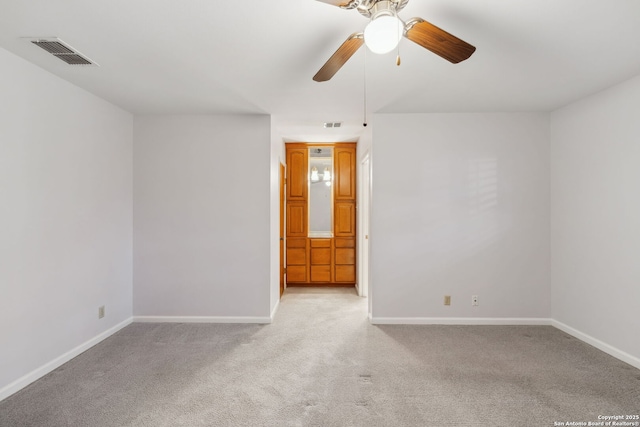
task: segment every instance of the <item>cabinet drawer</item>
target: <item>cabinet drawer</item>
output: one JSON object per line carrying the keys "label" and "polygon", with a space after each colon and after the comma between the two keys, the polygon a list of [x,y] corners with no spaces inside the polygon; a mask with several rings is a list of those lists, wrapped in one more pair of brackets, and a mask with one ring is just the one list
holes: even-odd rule
{"label": "cabinet drawer", "polygon": [[338,248],[355,248],[355,239],[351,238],[336,238],[335,241],[335,247]]}
{"label": "cabinet drawer", "polygon": [[331,246],[331,239],[310,239],[312,249],[313,248],[330,248]]}
{"label": "cabinet drawer", "polygon": [[327,265],[331,263],[331,248],[311,248],[311,265]]}
{"label": "cabinet drawer", "polygon": [[311,266],[311,282],[331,282],[331,276],[330,265],[323,266]]}
{"label": "cabinet drawer", "polygon": [[306,266],[287,266],[287,282],[307,282],[306,273]]}
{"label": "cabinet drawer", "polygon": [[287,242],[286,246],[288,247],[286,248],[306,248],[306,244],[307,240],[306,238],[288,238],[286,242]]}
{"label": "cabinet drawer", "polygon": [[336,265],[335,270],[335,278],[336,282],[355,282],[355,265]]}
{"label": "cabinet drawer", "polygon": [[286,261],[287,265],[302,265],[306,264],[306,248],[288,248],[287,251],[287,257]]}
{"label": "cabinet drawer", "polygon": [[335,251],[336,256],[335,257],[335,264],[346,264],[350,265],[355,264],[355,248],[336,248]]}

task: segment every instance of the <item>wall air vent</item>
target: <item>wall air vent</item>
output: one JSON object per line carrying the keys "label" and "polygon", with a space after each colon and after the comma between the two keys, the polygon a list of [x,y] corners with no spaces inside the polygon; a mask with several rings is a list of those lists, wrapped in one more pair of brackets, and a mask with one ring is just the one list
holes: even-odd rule
{"label": "wall air vent", "polygon": [[32,43],[61,60],[70,65],[98,66],[98,64],[92,61],[68,45],[57,38],[34,38],[29,39]]}
{"label": "wall air vent", "polygon": [[324,124],[324,128],[340,128],[342,124],[342,122],[325,122]]}

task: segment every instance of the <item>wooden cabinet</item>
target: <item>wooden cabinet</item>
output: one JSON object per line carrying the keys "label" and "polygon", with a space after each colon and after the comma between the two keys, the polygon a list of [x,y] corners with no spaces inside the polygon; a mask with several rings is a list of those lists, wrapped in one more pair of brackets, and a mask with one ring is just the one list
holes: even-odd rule
{"label": "wooden cabinet", "polygon": [[308,262],[307,249],[308,240],[305,236],[304,238],[287,238],[286,245],[287,248],[286,253],[286,271],[287,281],[296,282],[307,282],[308,280],[307,274],[308,270],[307,266]]}
{"label": "wooden cabinet", "polygon": [[331,275],[332,255],[332,239],[320,238],[310,238],[311,255],[310,259],[311,277],[311,282],[318,283],[328,283],[332,281]]}
{"label": "wooden cabinet", "polygon": [[335,189],[335,201],[350,200],[355,202],[356,196],[356,152],[355,148],[336,146],[334,153]]}
{"label": "wooden cabinet", "polygon": [[307,202],[308,187],[307,182],[308,148],[293,148],[291,149],[287,149],[287,166],[286,164],[287,172],[286,189],[287,203],[294,201]]}
{"label": "wooden cabinet", "polygon": [[335,265],[334,280],[337,282],[345,282],[352,283],[356,281],[355,267],[356,263],[355,241],[355,237],[351,238],[335,238]]}
{"label": "wooden cabinet", "polygon": [[307,223],[308,217],[307,210],[307,206],[305,202],[295,201],[293,202],[287,202],[286,216],[287,232],[287,237],[307,237]]}
{"label": "wooden cabinet", "polygon": [[334,227],[334,235],[337,237],[355,237],[356,232],[355,223],[355,202],[335,202]]}
{"label": "wooden cabinet", "polygon": [[[300,143],[288,143],[286,147],[287,168],[286,211],[286,247],[287,283],[291,285],[351,285],[356,283],[356,143],[320,144],[309,145]],[[332,237],[309,237],[309,146],[333,147],[333,224]]]}

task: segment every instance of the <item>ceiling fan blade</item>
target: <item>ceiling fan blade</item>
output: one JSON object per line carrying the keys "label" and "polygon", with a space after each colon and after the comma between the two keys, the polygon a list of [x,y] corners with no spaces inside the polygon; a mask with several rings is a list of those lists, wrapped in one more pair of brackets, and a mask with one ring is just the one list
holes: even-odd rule
{"label": "ceiling fan blade", "polygon": [[406,22],[405,31],[405,37],[430,51],[453,63],[458,63],[467,59],[473,54],[476,48],[460,39],[432,24],[420,18],[413,18]]}
{"label": "ceiling fan blade", "polygon": [[359,2],[358,0],[317,0],[317,1],[332,5],[337,6],[344,9],[352,9],[358,6]]}
{"label": "ceiling fan blade", "polygon": [[337,72],[364,43],[364,38],[363,33],[354,33],[347,38],[347,39],[337,50],[322,67],[313,78],[314,81],[321,82],[330,80]]}

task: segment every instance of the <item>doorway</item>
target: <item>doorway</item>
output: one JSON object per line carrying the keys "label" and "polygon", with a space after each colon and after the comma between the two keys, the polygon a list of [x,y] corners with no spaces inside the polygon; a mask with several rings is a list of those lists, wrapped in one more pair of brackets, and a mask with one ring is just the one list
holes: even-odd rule
{"label": "doorway", "polygon": [[329,286],[355,287],[357,279],[356,246],[357,239],[356,226],[357,219],[356,210],[356,143],[286,143],[286,205],[285,238],[286,286],[308,287]]}
{"label": "doorway", "polygon": [[359,195],[359,217],[358,219],[360,227],[359,238],[359,257],[358,294],[362,297],[366,297],[369,299],[368,314],[371,315],[371,298],[369,274],[370,236],[370,230],[369,225],[370,221],[371,175],[370,157],[369,152],[366,152],[360,164],[359,177],[360,188]]}

